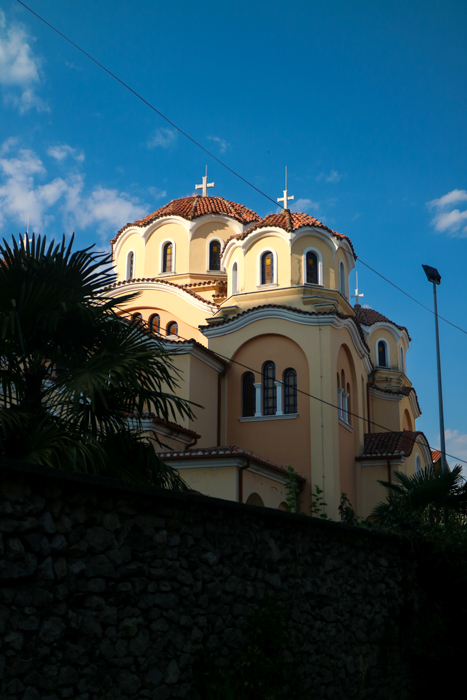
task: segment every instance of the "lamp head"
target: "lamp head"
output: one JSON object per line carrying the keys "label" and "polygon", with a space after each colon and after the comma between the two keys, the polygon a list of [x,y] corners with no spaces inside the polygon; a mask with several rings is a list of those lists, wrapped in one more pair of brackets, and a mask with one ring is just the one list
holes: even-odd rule
{"label": "lamp head", "polygon": [[438,270],[430,266],[426,265],[422,265],[423,268],[427,277],[428,281],[438,285],[441,283],[441,276],[438,271]]}

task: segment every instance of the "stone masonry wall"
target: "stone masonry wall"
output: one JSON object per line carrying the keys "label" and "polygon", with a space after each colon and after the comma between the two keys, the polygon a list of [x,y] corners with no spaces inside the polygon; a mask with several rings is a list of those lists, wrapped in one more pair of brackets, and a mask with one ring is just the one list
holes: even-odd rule
{"label": "stone masonry wall", "polygon": [[284,650],[284,658],[293,660],[299,698],[404,698],[409,685],[404,650],[415,608],[407,583],[410,567],[398,543],[389,537],[336,523],[189,494],[180,494],[3,460],[0,466],[0,697],[5,700],[70,699],[89,700],[189,698],[198,654],[206,647],[213,649],[220,664],[229,664],[244,642],[244,621],[265,595],[275,599],[284,609],[290,631],[289,649]]}

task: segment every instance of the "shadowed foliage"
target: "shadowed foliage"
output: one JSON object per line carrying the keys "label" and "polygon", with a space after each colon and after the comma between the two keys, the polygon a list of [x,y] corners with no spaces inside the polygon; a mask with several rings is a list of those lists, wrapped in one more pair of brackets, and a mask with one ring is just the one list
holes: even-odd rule
{"label": "shadowed foliage", "polygon": [[5,239],[0,246],[0,451],[3,457],[26,460],[51,466],[108,476],[169,488],[187,488],[177,473],[158,459],[151,439],[140,430],[143,413],[150,412],[165,420],[177,420],[193,416],[190,405],[175,395],[177,384],[177,373],[158,338],[150,335],[140,323],[124,319],[117,314],[120,307],[138,295],[133,293],[113,299],[105,290],[116,281],[110,256],[88,249],[72,252],[73,240],[47,243],[45,237],[33,236],[31,240],[13,239],[10,245]]}

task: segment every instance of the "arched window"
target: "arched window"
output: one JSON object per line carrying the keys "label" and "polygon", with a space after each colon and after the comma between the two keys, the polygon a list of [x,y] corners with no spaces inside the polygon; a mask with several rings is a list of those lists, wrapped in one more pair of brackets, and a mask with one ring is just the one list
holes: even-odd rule
{"label": "arched window", "polygon": [[351,384],[347,383],[346,408],[346,413],[345,418],[346,422],[350,424],[351,422],[350,418],[351,410],[351,394],[350,385]]}
{"label": "arched window", "polygon": [[389,353],[387,344],[385,340],[379,340],[377,344],[377,363],[379,367],[389,367]]}
{"label": "arched window", "polygon": [[173,242],[166,242],[163,247],[163,263],[162,270],[164,273],[173,271]]}
{"label": "arched window", "polygon": [[341,293],[345,296],[346,296],[346,286],[345,271],[345,267],[343,261],[339,261],[339,289]]}
{"label": "arched window", "polygon": [[132,320],[139,325],[142,325],[143,321],[142,314],[140,313],[136,313],[132,315]]}
{"label": "arched window", "polygon": [[284,402],[284,414],[292,414],[297,413],[297,375],[295,370],[291,368],[284,371],[284,385],[285,389]]}
{"label": "arched window", "polygon": [[209,243],[209,270],[215,271],[219,271],[221,268],[220,260],[221,260],[220,256],[221,252],[221,246],[220,241],[214,240]]}
{"label": "arched window", "polygon": [[417,453],[415,456],[415,474],[418,475],[422,475],[423,473],[423,468],[421,460],[419,455]]}
{"label": "arched window", "polygon": [[272,251],[268,251],[263,253],[261,257],[261,284],[270,284],[274,283],[274,257]]}
{"label": "arched window", "polygon": [[127,280],[132,280],[134,277],[134,260],[135,256],[133,251],[130,251],[127,256],[127,260],[126,277]]}
{"label": "arched window", "polygon": [[158,314],[154,314],[150,316],[149,321],[149,331],[155,334],[159,334],[160,330],[160,317]]}
{"label": "arched window", "polygon": [[236,294],[238,291],[238,267],[237,262],[235,262],[232,267],[232,295]]}
{"label": "arched window", "polygon": [[178,324],[175,322],[169,322],[166,329],[166,335],[169,336],[178,336]]}
{"label": "arched window", "polygon": [[252,372],[248,372],[243,375],[242,386],[242,415],[245,417],[254,416],[256,411],[256,395],[254,374]]}
{"label": "arched window", "polygon": [[276,412],[276,398],[275,375],[275,366],[273,362],[266,362],[263,367],[263,415],[274,415]]}
{"label": "arched window", "polygon": [[306,283],[318,284],[318,262],[317,255],[311,251],[306,252]]}
{"label": "arched window", "polygon": [[253,493],[248,496],[248,497],[246,501],[246,504],[255,506],[264,507],[264,503],[261,497],[257,493]]}
{"label": "arched window", "polygon": [[404,351],[402,347],[400,347],[400,368],[402,372],[405,372],[404,352]]}

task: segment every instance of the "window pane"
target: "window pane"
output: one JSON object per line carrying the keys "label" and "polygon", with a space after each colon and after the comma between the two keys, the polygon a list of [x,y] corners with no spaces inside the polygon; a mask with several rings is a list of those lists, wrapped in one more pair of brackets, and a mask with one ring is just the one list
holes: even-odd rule
{"label": "window pane", "polygon": [[173,246],[170,242],[164,245],[163,260],[163,272],[172,272],[173,252]]}
{"label": "window pane", "polygon": [[297,378],[296,371],[292,369],[288,369],[284,374],[285,395],[284,404],[284,413],[288,414],[297,413]]}
{"label": "window pane", "polygon": [[250,372],[245,374],[243,378],[242,415],[245,417],[250,416],[254,416],[256,411],[256,393],[254,385],[254,374]]}
{"label": "window pane", "polygon": [[262,284],[272,284],[274,280],[274,265],[273,256],[272,252],[265,252],[262,257]]}
{"label": "window pane", "polygon": [[276,412],[276,390],[274,382],[275,382],[275,366],[273,362],[269,362],[264,365],[263,374],[263,411],[264,415],[274,415]]}
{"label": "window pane", "polygon": [[178,326],[176,322],[172,322],[168,324],[167,329],[167,335],[178,335]]}
{"label": "window pane", "polygon": [[309,251],[306,255],[306,283],[318,284],[318,270],[317,257],[315,253]]}
{"label": "window pane", "polygon": [[209,270],[220,270],[220,245],[218,241],[211,241],[209,249]]}
{"label": "window pane", "polygon": [[155,314],[150,317],[149,322],[149,330],[153,333],[154,333],[158,334],[160,329],[160,319],[159,315]]}
{"label": "window pane", "polygon": [[383,341],[379,341],[378,346],[378,365],[381,367],[386,367],[387,365],[386,349],[386,345]]}

